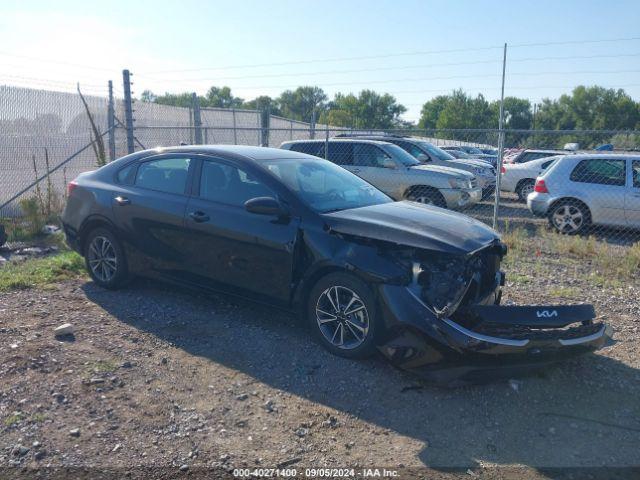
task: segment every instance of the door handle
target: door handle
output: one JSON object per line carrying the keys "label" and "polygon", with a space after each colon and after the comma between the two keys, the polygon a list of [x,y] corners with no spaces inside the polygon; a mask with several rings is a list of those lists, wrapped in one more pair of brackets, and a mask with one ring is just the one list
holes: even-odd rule
{"label": "door handle", "polygon": [[116,203],[120,206],[125,206],[130,204],[132,202],[126,197],[120,196],[116,196],[114,199]]}
{"label": "door handle", "polygon": [[197,211],[189,213],[189,217],[194,221],[198,223],[206,222],[210,219],[209,215],[201,211]]}

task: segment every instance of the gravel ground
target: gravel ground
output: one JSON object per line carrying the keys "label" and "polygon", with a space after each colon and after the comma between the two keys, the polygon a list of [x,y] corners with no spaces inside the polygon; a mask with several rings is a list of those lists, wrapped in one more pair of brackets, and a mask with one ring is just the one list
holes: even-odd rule
{"label": "gravel ground", "polygon": [[[538,376],[485,385],[448,390],[426,385],[375,357],[366,361],[351,361],[328,355],[289,314],[226,297],[203,295],[140,279],[123,291],[106,291],[81,278],[47,288],[0,293],[0,477],[53,473],[88,467],[86,478],[97,478],[99,473],[146,478],[195,478],[201,473],[211,479],[237,467],[296,467],[299,476],[308,467],[391,468],[402,478],[549,478],[568,472],[581,479],[580,470],[552,470],[567,467],[587,467],[595,478],[610,478],[615,470],[623,478],[635,473],[623,467],[640,466],[640,369],[639,340],[640,289],[634,281],[616,289],[594,288],[583,279],[588,266],[567,268],[555,258],[522,260],[511,272],[535,277],[535,283],[507,283],[505,303],[593,301],[601,317],[613,324],[615,343],[596,354],[570,361]],[[547,292],[567,283],[580,293],[580,299],[553,298]],[[54,339],[53,328],[67,321],[75,326],[75,338]]]}

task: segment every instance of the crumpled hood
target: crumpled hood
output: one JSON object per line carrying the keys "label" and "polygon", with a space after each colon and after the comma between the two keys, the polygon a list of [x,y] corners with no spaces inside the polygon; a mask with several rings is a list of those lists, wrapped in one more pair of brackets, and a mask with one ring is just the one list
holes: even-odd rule
{"label": "crumpled hood", "polygon": [[499,235],[492,229],[483,223],[464,215],[449,210],[407,201],[400,201],[340,211],[321,215],[331,231],[340,233],[389,242],[410,247],[455,254],[468,254],[490,244],[499,239]]}
{"label": "crumpled hood", "polygon": [[420,170],[426,173],[431,172],[453,177],[459,178],[463,177],[469,179],[473,178],[473,174],[467,171],[456,168],[444,166],[434,165],[416,165],[410,167],[410,170]]}

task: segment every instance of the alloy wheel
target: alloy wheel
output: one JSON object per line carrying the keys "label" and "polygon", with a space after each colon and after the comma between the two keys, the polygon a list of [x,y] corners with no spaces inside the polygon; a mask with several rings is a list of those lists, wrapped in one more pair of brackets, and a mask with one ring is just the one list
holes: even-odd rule
{"label": "alloy wheel", "polygon": [[324,338],[337,348],[344,349],[353,349],[361,345],[367,337],[369,330],[369,316],[366,306],[360,297],[351,289],[340,286],[332,286],[323,291],[316,304],[316,318],[318,326]]}
{"label": "alloy wheel", "polygon": [[560,233],[575,233],[580,230],[584,223],[584,215],[581,209],[573,205],[562,205],[555,209],[552,215],[552,220],[553,224]]}
{"label": "alloy wheel", "polygon": [[88,262],[92,272],[99,280],[106,283],[111,281],[116,275],[118,266],[118,262],[115,248],[111,241],[107,238],[103,236],[95,236],[91,242],[88,253]]}
{"label": "alloy wheel", "polygon": [[413,198],[413,201],[424,204],[429,205],[435,205],[434,199],[429,196],[424,195],[420,195]]}
{"label": "alloy wheel", "polygon": [[534,184],[530,183],[526,183],[528,184],[523,185],[520,190],[521,194],[521,198],[526,201],[529,194],[533,192],[534,192]]}

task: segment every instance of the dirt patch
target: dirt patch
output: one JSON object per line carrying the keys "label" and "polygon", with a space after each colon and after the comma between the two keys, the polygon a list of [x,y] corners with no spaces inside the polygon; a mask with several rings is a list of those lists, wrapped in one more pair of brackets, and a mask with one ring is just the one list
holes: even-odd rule
{"label": "dirt patch", "polygon": [[[262,468],[286,466],[304,474],[305,467],[393,468],[403,477],[447,478],[457,475],[503,478],[507,471],[520,478],[547,478],[550,467],[626,467],[639,464],[640,420],[639,289],[636,281],[617,288],[593,288],[579,268],[564,268],[550,260],[540,267],[536,258],[511,269],[504,301],[521,303],[593,301],[600,316],[613,324],[616,344],[538,376],[487,385],[448,390],[425,385],[377,358],[359,362],[334,357],[324,351],[292,317],[281,312],[220,296],[205,296],[142,280],[119,292],[106,291],[83,279],[66,281],[46,290],[32,289],[0,294],[0,465],[4,474],[85,467],[89,479],[96,471],[152,478],[231,472],[237,467]],[[54,339],[53,328],[67,321],[75,326],[74,338]],[[580,298],[556,298],[569,293]]]}

